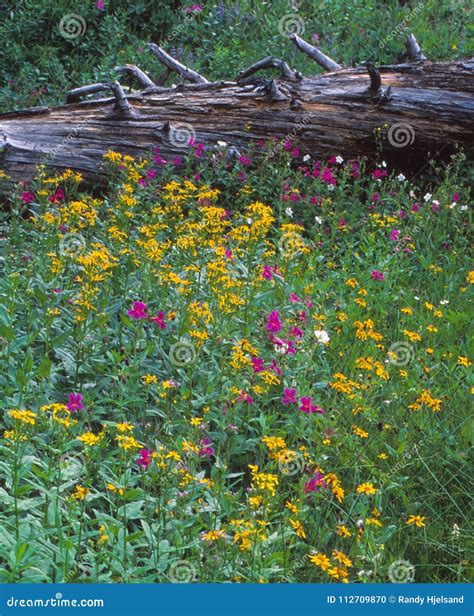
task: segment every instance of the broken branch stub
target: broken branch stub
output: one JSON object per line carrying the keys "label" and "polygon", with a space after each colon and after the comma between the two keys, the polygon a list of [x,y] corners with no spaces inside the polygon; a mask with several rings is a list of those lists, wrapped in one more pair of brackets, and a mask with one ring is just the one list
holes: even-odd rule
{"label": "broken branch stub", "polygon": [[115,67],[115,70],[120,73],[126,74],[134,78],[141,87],[145,89],[148,88],[153,87],[156,85],[148,75],[138,67],[135,65],[127,64],[127,65]]}
{"label": "broken branch stub", "polygon": [[179,74],[184,79],[196,83],[208,83],[208,80],[195,71],[187,67],[175,59],[160,47],[153,43],[149,43],[148,47],[161,63],[165,65],[169,69]]}
{"label": "broken branch stub", "polygon": [[319,64],[323,68],[327,71],[330,72],[338,70],[342,68],[341,66],[320,50],[308,43],[296,34],[294,33],[289,35],[289,37],[300,51],[305,53]]}
{"label": "broken branch stub", "polygon": [[283,78],[293,82],[299,81],[302,77],[301,73],[290,68],[286,62],[273,56],[269,56],[252,65],[238,75],[236,82],[241,83],[245,81],[249,77],[258,71],[270,68],[278,68]]}

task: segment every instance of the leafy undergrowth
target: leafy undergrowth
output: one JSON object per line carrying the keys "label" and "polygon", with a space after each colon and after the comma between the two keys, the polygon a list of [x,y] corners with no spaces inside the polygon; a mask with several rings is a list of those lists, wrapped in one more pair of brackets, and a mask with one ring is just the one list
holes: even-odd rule
{"label": "leafy undergrowth", "polygon": [[[314,61],[296,49],[288,38],[289,33],[296,32],[338,62],[347,66],[360,65],[369,60],[379,65],[393,63],[403,51],[407,34],[414,32],[428,60],[445,60],[470,57],[474,52],[470,35],[470,4],[464,0],[432,0],[401,3],[397,0],[355,0],[350,3],[334,0],[315,3],[311,0],[258,2],[251,0],[224,0],[196,3],[173,0],[158,3],[99,0],[72,5],[68,0],[29,0],[25,2],[3,0],[0,27],[0,109],[5,110],[44,104],[62,103],[68,90],[81,85],[118,79],[116,66],[132,63],[146,71],[153,80],[166,79],[165,71],[146,47],[150,41],[158,43],[181,62],[199,71],[208,79],[235,79],[240,71],[270,54],[284,59],[294,68],[309,76],[321,70]],[[175,75],[166,80],[169,85],[176,82]],[[121,74],[121,83],[131,85]]]}
{"label": "leafy undergrowth", "polygon": [[110,152],[103,163],[110,169],[110,186],[99,199],[81,190],[81,177],[70,170],[53,177],[41,169],[34,183],[12,197],[11,208],[1,216],[0,373],[2,415],[0,513],[1,581],[180,581],[291,582],[364,581],[466,581],[468,563],[468,401],[470,397],[467,300],[474,275],[466,263],[469,196],[459,157],[427,187],[391,173],[382,165],[370,170],[361,163],[335,158],[324,164],[307,160],[303,167],[290,167],[291,144],[270,164],[242,156],[234,166],[227,164],[224,148],[207,159],[198,144],[186,160],[164,161],[157,151],[148,163]]}

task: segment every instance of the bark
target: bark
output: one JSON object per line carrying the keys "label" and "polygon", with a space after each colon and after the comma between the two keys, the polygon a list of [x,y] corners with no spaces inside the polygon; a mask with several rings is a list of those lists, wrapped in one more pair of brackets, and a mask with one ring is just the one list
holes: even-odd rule
{"label": "bark", "polygon": [[307,153],[315,159],[338,155],[348,158],[363,156],[374,158],[377,153],[376,129],[382,128],[384,158],[404,171],[424,165],[429,157],[447,157],[457,143],[470,155],[474,149],[474,59],[445,63],[424,62],[376,67],[369,63],[366,67],[338,70],[311,77],[303,77],[273,58],[266,58],[264,65],[279,68],[283,76],[278,79],[248,79],[255,69],[242,73],[248,78],[241,82],[202,82],[202,77],[181,65],[173,67],[184,77],[197,81],[172,88],[153,87],[125,96],[117,83],[94,84],[93,88],[112,91],[114,97],[77,102],[78,90],[71,92],[68,99],[76,102],[49,108],[36,108],[0,114],[0,166],[15,182],[32,177],[35,165],[42,163],[59,168],[74,168],[94,180],[101,179],[100,164],[104,153],[110,149],[137,156],[149,156],[151,148],[158,146],[161,156],[167,159],[187,153],[189,137],[209,148],[222,141],[241,153],[258,141],[289,138],[300,150],[302,156]]}

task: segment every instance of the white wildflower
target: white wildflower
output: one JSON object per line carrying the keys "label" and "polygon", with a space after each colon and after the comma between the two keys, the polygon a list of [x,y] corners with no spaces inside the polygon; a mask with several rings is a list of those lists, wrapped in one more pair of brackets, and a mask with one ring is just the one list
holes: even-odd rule
{"label": "white wildflower", "polygon": [[328,334],[325,330],[316,330],[315,329],[314,334],[318,343],[327,344],[328,344],[330,340],[330,336]]}

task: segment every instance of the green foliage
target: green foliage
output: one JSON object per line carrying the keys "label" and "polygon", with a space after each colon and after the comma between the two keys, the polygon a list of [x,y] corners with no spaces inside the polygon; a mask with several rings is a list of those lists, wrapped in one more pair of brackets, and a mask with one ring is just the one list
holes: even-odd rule
{"label": "green foliage", "polygon": [[[233,1],[203,2],[201,11],[191,15],[184,10],[195,5],[176,1],[155,3],[138,0],[132,3],[121,0],[105,0],[105,9],[101,10],[92,2],[78,6],[68,1],[34,0],[7,0],[0,24],[0,62],[3,87],[0,94],[0,108],[6,109],[61,102],[69,88],[104,79],[115,79],[114,66],[133,62],[157,79],[163,72],[146,47],[149,41],[160,43],[175,56],[201,71],[209,78],[234,78],[241,69],[270,54],[286,59],[291,65],[307,74],[321,70],[310,60],[295,49],[280,26],[281,20],[288,25],[288,15],[296,15],[296,31],[343,65],[357,65],[369,59],[377,63],[392,63],[402,51],[407,32],[414,32],[428,59],[442,60],[473,55],[472,41],[469,37],[469,3],[462,0],[433,0],[401,4],[396,0],[389,0],[383,3],[364,0],[315,2],[302,0],[295,9],[288,0],[276,0],[272,2]],[[75,31],[81,33],[72,38],[62,35],[60,29],[61,20],[73,14],[84,20]]]}

